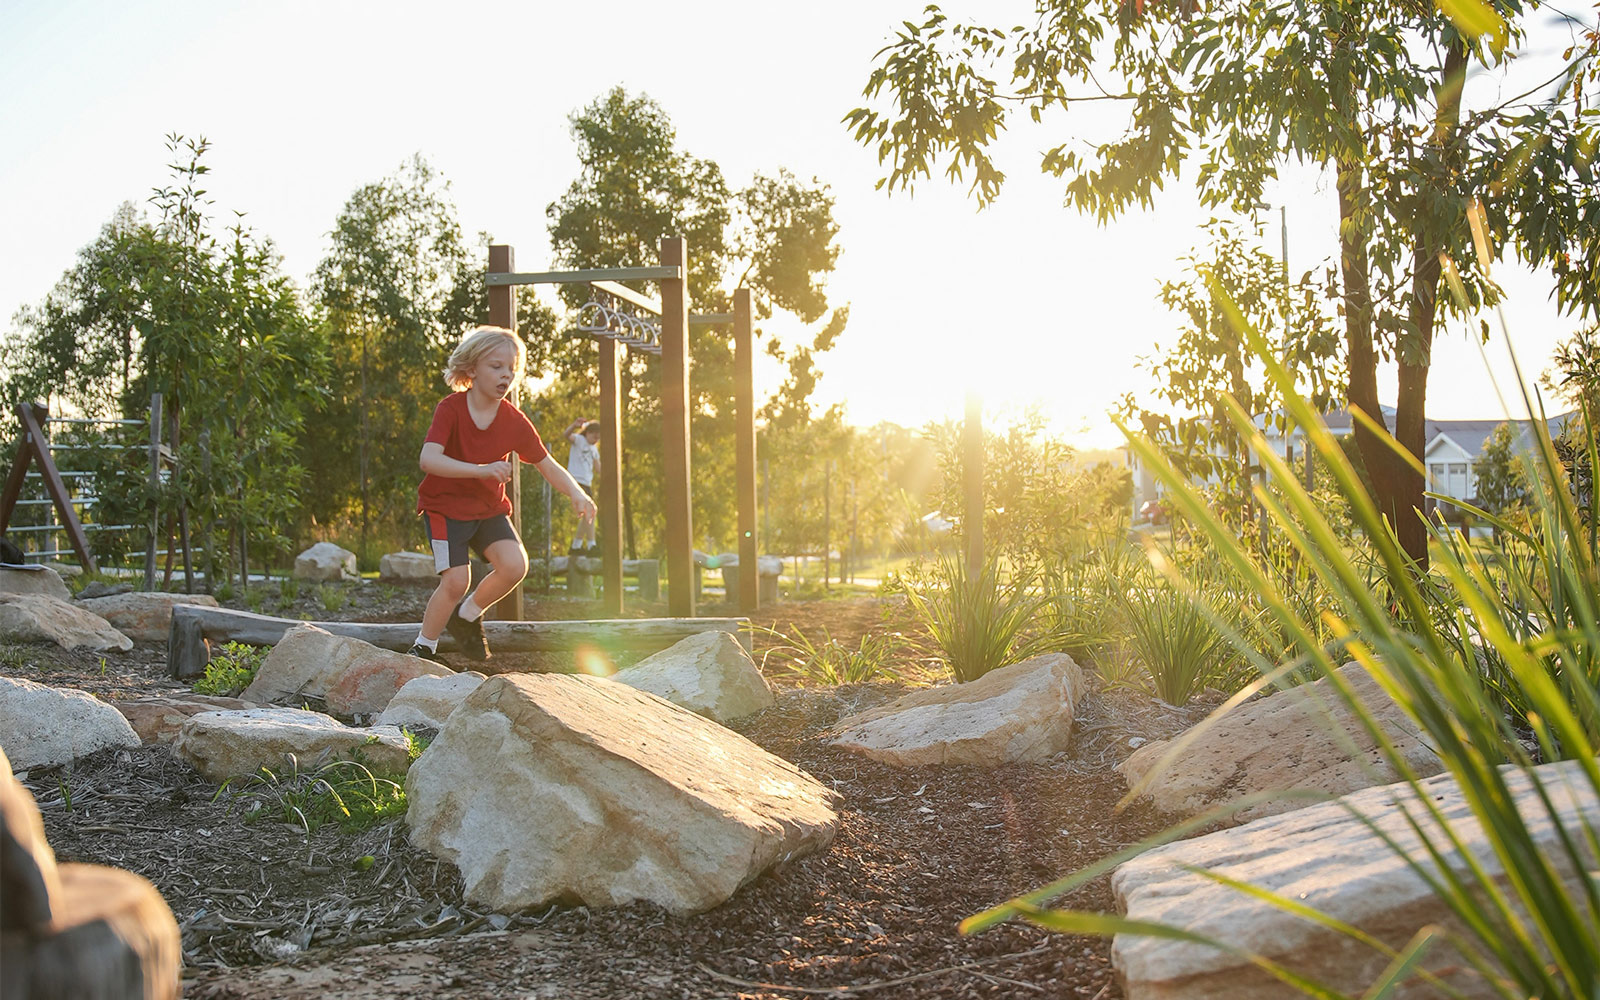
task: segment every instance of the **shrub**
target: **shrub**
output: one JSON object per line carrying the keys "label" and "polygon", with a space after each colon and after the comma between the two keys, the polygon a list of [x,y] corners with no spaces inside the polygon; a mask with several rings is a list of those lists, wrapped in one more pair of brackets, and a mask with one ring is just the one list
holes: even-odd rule
{"label": "shrub", "polygon": [[1184,705],[1197,693],[1220,678],[1223,664],[1233,653],[1231,643],[1193,596],[1165,582],[1151,580],[1144,585],[1135,585],[1119,596],[1130,654],[1145,668],[1157,697],[1175,706]]}
{"label": "shrub", "polygon": [[765,657],[778,657],[786,671],[798,678],[812,683],[833,686],[862,683],[880,679],[898,680],[900,676],[893,665],[896,655],[904,649],[906,642],[900,633],[869,633],[862,636],[856,648],[852,649],[832,637],[826,628],[822,628],[823,640],[820,645],[791,624],[790,635],[768,630],[783,643],[768,650]]}
{"label": "shrub", "polygon": [[193,689],[196,693],[230,697],[238,695],[252,682],[269,650],[264,647],[255,647],[231,640],[218,649],[206,667],[203,676],[194,683]]}
{"label": "shrub", "polygon": [[969,574],[962,558],[942,557],[930,574],[904,584],[908,605],[929,636],[933,650],[960,683],[975,680],[990,671],[1060,647],[1057,637],[1040,629],[1041,614],[1055,599],[1031,593],[1032,578],[1018,572],[1005,579],[995,560],[986,561],[977,574]]}

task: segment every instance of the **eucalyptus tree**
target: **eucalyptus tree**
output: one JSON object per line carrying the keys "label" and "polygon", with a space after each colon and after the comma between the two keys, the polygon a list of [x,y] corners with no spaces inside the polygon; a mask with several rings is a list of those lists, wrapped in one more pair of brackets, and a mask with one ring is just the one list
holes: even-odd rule
{"label": "eucalyptus tree", "polygon": [[[688,292],[695,312],[729,312],[731,290],[742,285],[752,288],[758,320],[781,310],[816,328],[805,342],[790,345],[768,337],[767,348],[791,372],[778,397],[797,420],[810,418],[805,401],[816,381],[814,356],[829,349],[845,326],[847,309],[830,309],[823,285],[839,254],[832,198],[825,185],[803,183],[787,170],[756,176],[744,189],[732,190],[717,163],[682,149],[667,111],[646,95],[631,95],[618,86],[569,116],[580,167],[578,176],[546,212],[556,260],[567,267],[642,266],[656,264],[660,237],[683,236],[689,248]],[[734,375],[731,327],[697,326],[691,329],[692,457],[697,531],[711,539],[731,538],[734,530]],[[624,479],[625,545],[630,554],[659,540],[659,511],[640,512],[640,497],[658,495],[660,424],[652,361],[629,355],[621,370],[628,469]],[[559,342],[541,361],[558,380],[548,395],[550,405],[581,409],[592,397],[596,357],[584,339]],[[581,304],[588,290],[569,286],[562,293],[569,307]]]}
{"label": "eucalyptus tree", "polygon": [[[1010,28],[956,23],[932,6],[879,53],[865,95],[890,106],[857,108],[846,117],[859,141],[877,149],[888,190],[909,189],[939,168],[986,204],[998,196],[1005,174],[991,156],[990,145],[1017,113],[1069,132],[1087,106],[1125,108],[1121,134],[1099,142],[1067,137],[1044,152],[1039,166],[1062,181],[1067,204],[1105,223],[1130,210],[1151,207],[1163,186],[1191,171],[1202,204],[1246,214],[1287,164],[1308,163],[1332,173],[1339,225],[1338,259],[1347,399],[1414,456],[1422,453],[1427,382],[1433,339],[1441,317],[1496,301],[1500,293],[1486,271],[1509,244],[1525,262],[1555,267],[1562,306],[1588,312],[1600,302],[1597,211],[1591,164],[1596,126],[1577,84],[1595,50],[1592,38],[1580,41],[1546,82],[1479,107],[1463,107],[1468,70],[1503,73],[1533,2],[1440,0],[1458,20],[1419,0],[1380,4],[1351,0],[1260,0],[1204,4],[1191,0],[1038,0],[1034,23]],[[1427,563],[1421,474],[1364,423],[1355,435],[1381,507],[1413,561]],[[1377,368],[1385,357],[1398,362],[1396,424],[1387,429],[1379,403]],[[1480,211],[1483,254],[1474,253],[1468,212]],[[1439,296],[1446,270],[1459,278],[1459,296]]]}

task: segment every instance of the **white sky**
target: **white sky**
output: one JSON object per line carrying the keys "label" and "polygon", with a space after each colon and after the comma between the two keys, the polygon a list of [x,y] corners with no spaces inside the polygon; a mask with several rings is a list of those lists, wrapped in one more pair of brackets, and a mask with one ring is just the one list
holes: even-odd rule
{"label": "white sky", "polygon": [[[977,388],[995,415],[1036,402],[1086,445],[1118,441],[1104,414],[1124,392],[1146,387],[1134,361],[1174,337],[1175,323],[1154,298],[1160,281],[1178,274],[1177,259],[1201,239],[1194,227],[1207,216],[1179,189],[1150,211],[1102,228],[1062,206],[1059,185],[1037,171],[1037,154],[1065,134],[1018,124],[1001,148],[1010,179],[999,204],[979,214],[964,192],[939,181],[893,199],[872,188],[880,173],[874,154],[854,142],[839,119],[857,103],[874,54],[903,18],[919,18],[923,0],[821,0],[801,6],[707,0],[591,3],[122,2],[0,0],[0,321],[43,296],[123,200],[143,201],[166,178],[163,137],[169,130],[209,137],[214,219],[225,224],[235,209],[278,244],[288,272],[302,283],[322,254],[327,233],[348,194],[420,150],[449,180],[465,233],[487,230],[515,247],[521,271],[550,265],[544,211],[577,174],[566,116],[617,83],[662,103],[689,152],[718,161],[733,186],[781,166],[832,185],[843,253],[828,289],[835,304],[852,304],[850,329],[823,363],[822,401],[846,400],[853,421],[920,422],[959,414],[966,389]],[[1433,418],[1493,417],[1500,412],[1477,348],[1457,326],[1441,335],[1428,394]],[[1306,175],[1268,194],[1289,207],[1291,270],[1297,275],[1335,252],[1335,206],[1332,187]],[[1535,372],[1576,322],[1556,315],[1542,278],[1504,273],[1516,351]],[[959,0],[945,5],[953,15],[977,10],[997,25],[1025,18],[1029,4]],[[1278,252],[1275,212],[1263,244]]]}

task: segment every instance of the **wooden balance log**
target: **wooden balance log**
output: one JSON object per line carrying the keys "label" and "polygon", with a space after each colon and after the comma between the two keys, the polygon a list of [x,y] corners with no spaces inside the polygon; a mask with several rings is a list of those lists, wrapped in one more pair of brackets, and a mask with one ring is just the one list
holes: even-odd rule
{"label": "wooden balance log", "polygon": [[[409,649],[420,629],[420,623],[320,622],[281,618],[223,608],[176,604],[173,609],[168,648],[168,667],[173,678],[186,679],[201,675],[210,659],[210,645],[233,641],[256,646],[274,646],[289,628],[307,623],[337,635],[355,638],[385,649],[403,652]],[[583,646],[595,646],[608,651],[656,652],[690,636],[711,630],[731,633],[749,650],[752,644],[748,618],[669,618],[555,621],[486,621],[483,626],[490,645],[498,651],[515,652],[571,651]],[[440,652],[458,651],[448,632],[440,640]]]}

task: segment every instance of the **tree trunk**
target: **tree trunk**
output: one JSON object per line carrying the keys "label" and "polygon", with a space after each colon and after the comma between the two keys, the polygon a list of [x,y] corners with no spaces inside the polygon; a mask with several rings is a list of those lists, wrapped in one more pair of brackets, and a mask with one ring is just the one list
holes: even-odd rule
{"label": "tree trunk", "polygon": [[[1440,256],[1446,249],[1443,226],[1425,216],[1417,220],[1413,250],[1413,285],[1408,315],[1416,337],[1400,351],[1395,437],[1421,464],[1426,446],[1426,393],[1442,266]],[[1448,51],[1436,91],[1437,111],[1430,152],[1439,172],[1425,184],[1446,189],[1433,192],[1441,197],[1421,199],[1424,203],[1442,201],[1459,170],[1460,153],[1453,146],[1460,116],[1460,99],[1468,52],[1459,40]],[[1410,464],[1396,460],[1397,507],[1404,514],[1397,522],[1398,539],[1407,556],[1422,570],[1428,569],[1428,531],[1418,512],[1424,510],[1426,481],[1421,471]]]}

